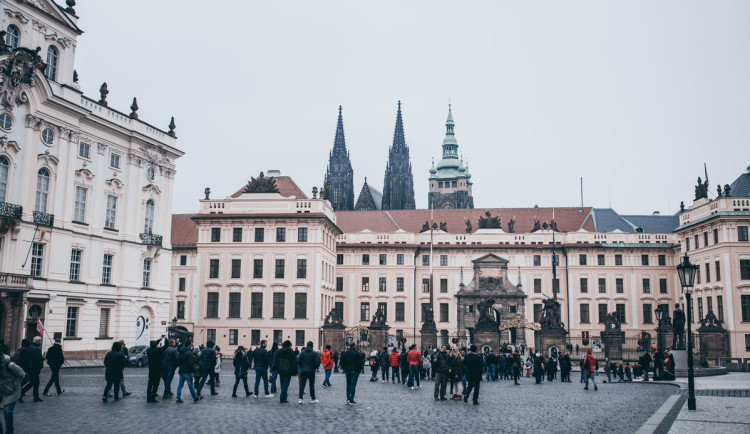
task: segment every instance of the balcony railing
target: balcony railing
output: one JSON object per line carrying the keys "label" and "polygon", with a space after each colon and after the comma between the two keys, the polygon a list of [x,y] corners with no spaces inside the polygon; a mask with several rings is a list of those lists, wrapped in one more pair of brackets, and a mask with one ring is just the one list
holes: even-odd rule
{"label": "balcony railing", "polygon": [[0,218],[8,218],[16,220],[22,220],[22,214],[23,210],[22,206],[10,203],[4,202],[0,202]]}
{"label": "balcony railing", "polygon": [[14,289],[16,288],[23,289],[29,288],[33,285],[30,284],[31,280],[31,276],[29,275],[14,274],[8,273],[0,273],[0,287],[10,289]]}
{"label": "balcony railing", "polygon": [[54,214],[47,213],[38,211],[33,211],[33,222],[38,225],[52,227],[54,222]]}
{"label": "balcony railing", "polygon": [[140,237],[142,241],[142,244],[146,245],[157,246],[162,247],[162,236],[160,235],[148,233],[140,233]]}

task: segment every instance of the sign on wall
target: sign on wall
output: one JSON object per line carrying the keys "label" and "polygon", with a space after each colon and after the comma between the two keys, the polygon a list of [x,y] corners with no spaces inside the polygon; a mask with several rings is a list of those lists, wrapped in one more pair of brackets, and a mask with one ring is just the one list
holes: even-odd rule
{"label": "sign on wall", "polygon": [[149,346],[149,333],[150,321],[149,316],[141,315],[137,317],[136,321],[135,340],[134,345],[139,346]]}

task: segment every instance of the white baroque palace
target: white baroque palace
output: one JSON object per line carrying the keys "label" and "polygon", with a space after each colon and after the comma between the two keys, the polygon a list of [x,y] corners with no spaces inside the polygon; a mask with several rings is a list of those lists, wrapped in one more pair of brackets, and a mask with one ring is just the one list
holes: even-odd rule
{"label": "white baroque palace", "polygon": [[135,98],[129,114],[107,106],[107,86],[103,84],[100,97],[95,99],[82,95],[74,68],[77,39],[81,34],[73,6],[65,8],[47,0],[1,1],[3,38],[0,53],[0,264],[0,340],[14,352],[21,339],[38,335],[38,322],[44,325],[44,346],[48,346],[54,337],[61,337],[67,358],[99,358],[111,347],[112,339],[125,339],[130,345],[143,342],[164,332],[169,311],[170,251],[172,192],[176,159],[184,154],[177,148],[173,121],[168,132],[138,119]]}

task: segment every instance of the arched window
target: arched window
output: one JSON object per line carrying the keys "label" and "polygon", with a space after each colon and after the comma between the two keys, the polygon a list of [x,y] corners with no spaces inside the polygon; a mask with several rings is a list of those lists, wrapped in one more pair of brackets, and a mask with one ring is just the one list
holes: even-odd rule
{"label": "arched window", "polygon": [[47,52],[47,67],[45,73],[48,79],[52,80],[56,80],[56,72],[57,70],[59,53],[57,48],[54,46],[49,46]]}
{"label": "arched window", "polygon": [[41,168],[38,172],[37,177],[37,184],[35,200],[35,211],[46,213],[47,209],[48,196],[49,192],[50,175],[49,171],[45,168]]}
{"label": "arched window", "polygon": [[144,232],[147,234],[151,234],[153,229],[154,213],[154,201],[150,198],[146,203],[145,217]]}
{"label": "arched window", "polygon": [[6,31],[5,40],[5,44],[12,50],[18,47],[20,32],[18,28],[14,25],[9,25]]}
{"label": "arched window", "polygon": [[0,202],[6,202],[6,194],[8,185],[9,171],[9,163],[8,159],[4,156],[0,156]]}

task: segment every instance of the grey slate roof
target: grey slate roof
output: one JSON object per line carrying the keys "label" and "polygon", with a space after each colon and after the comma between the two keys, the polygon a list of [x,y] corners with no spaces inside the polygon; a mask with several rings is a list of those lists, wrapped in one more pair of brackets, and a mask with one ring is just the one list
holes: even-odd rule
{"label": "grey slate roof", "polygon": [[730,186],[730,195],[733,197],[746,197],[750,196],[750,169],[748,171],[740,175]]}
{"label": "grey slate roof", "polygon": [[642,228],[642,233],[672,233],[679,225],[679,219],[678,215],[623,215],[622,218],[626,220],[637,228]]}
{"label": "grey slate roof", "polygon": [[617,212],[610,208],[596,208],[592,210],[592,218],[597,232],[611,232],[618,230],[628,233],[636,232],[634,226],[620,216]]}
{"label": "grey slate roof", "polygon": [[383,193],[368,184],[369,189],[373,199],[376,205],[376,207],[379,211],[381,209]]}

